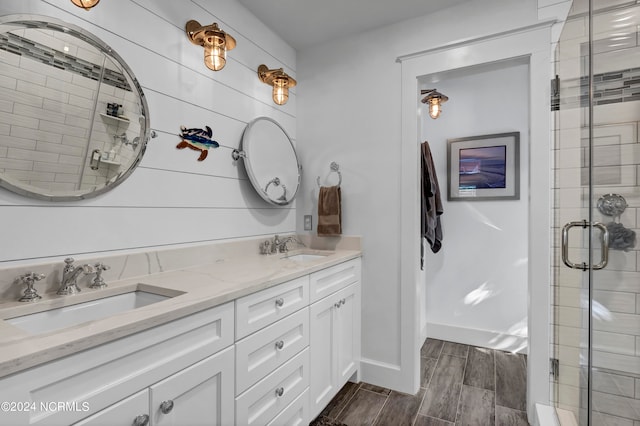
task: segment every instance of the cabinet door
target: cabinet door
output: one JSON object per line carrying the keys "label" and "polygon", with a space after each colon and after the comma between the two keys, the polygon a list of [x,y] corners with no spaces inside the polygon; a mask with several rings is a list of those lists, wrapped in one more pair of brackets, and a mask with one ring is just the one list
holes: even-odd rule
{"label": "cabinet door", "polygon": [[359,367],[360,349],[360,306],[359,283],[351,285],[337,293],[338,300],[335,311],[335,337],[337,341],[337,357],[336,361],[337,375],[337,381],[336,385],[339,390]]}
{"label": "cabinet door", "polygon": [[174,426],[219,425],[224,426],[234,424],[234,348],[230,347],[191,366],[150,387],[150,404],[152,423],[155,426],[169,425]]}
{"label": "cabinet door", "polygon": [[145,389],[89,417],[74,424],[74,426],[149,426],[149,421],[148,411],[149,409],[149,390]]}
{"label": "cabinet door", "polygon": [[314,418],[327,405],[338,390],[336,386],[335,367],[335,355],[337,350],[334,325],[335,319],[334,310],[339,298],[334,295],[320,300],[310,306],[310,345],[309,343],[311,369],[310,374],[310,418]]}

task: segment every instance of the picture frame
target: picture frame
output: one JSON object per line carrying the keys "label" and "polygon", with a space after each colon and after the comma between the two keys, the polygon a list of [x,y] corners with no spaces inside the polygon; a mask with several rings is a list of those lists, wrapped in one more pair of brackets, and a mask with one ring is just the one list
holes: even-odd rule
{"label": "picture frame", "polygon": [[448,188],[447,197],[448,201],[481,201],[504,200],[518,200],[520,195],[520,168],[519,164],[520,154],[519,150],[520,132],[502,133],[452,139],[447,139],[447,178]]}

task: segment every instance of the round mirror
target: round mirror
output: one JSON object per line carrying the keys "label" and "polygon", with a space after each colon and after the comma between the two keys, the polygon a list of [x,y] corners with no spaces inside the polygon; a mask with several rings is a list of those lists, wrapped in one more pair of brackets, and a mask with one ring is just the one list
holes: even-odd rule
{"label": "round mirror", "polygon": [[46,200],[63,201],[83,199],[100,194],[116,186],[129,176],[140,161],[145,150],[149,129],[148,109],[144,95],[134,75],[119,55],[103,42],[83,29],[53,18],[29,15],[8,15],[0,18],[0,186],[24,195]]}
{"label": "round mirror", "polygon": [[263,199],[272,204],[279,205],[286,205],[292,202],[296,195],[300,182],[300,167],[296,153],[290,138],[281,126],[271,118],[265,117],[258,117],[248,124],[243,133],[241,150],[234,158],[243,157],[249,179],[253,187]]}

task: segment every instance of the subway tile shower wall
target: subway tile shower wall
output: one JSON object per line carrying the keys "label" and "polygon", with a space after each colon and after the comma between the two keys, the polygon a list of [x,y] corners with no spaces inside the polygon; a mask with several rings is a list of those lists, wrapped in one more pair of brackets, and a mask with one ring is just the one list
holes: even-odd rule
{"label": "subway tile shower wall", "polygon": [[[90,161],[90,154],[95,148],[107,153],[114,145],[113,135],[123,133],[125,129],[104,121],[99,113],[106,112],[106,104],[113,101],[122,104],[125,115],[128,111],[136,118],[140,108],[126,79],[111,61],[95,50],[88,50],[88,45],[79,46],[74,39],[43,31],[29,30],[29,40],[16,35],[4,37],[0,42],[2,46],[0,81],[0,95],[4,101],[0,107],[0,133],[7,142],[0,152],[0,171],[10,171],[12,176],[28,184],[52,190],[67,190],[88,189],[102,185],[116,173],[120,172],[117,165],[105,165],[96,170],[83,166]],[[132,146],[119,146],[120,163],[128,163],[134,154]],[[140,126],[137,120],[131,120],[125,128],[130,140],[140,133]],[[94,103],[97,107],[96,115],[92,115]],[[106,76],[99,85],[100,74]],[[91,138],[88,150],[86,140]],[[69,54],[61,53],[64,48]]]}
{"label": "subway tile shower wall", "polygon": [[[554,234],[556,238],[554,268],[554,313],[553,327],[555,338],[551,350],[560,363],[558,381],[551,380],[551,391],[559,407],[580,414],[581,400],[585,395],[586,373],[583,369],[586,362],[587,310],[587,274],[579,270],[569,270],[559,258],[561,229],[566,222],[589,218],[589,124],[587,73],[586,17],[580,16],[567,22],[556,55],[556,69],[560,78],[559,108],[554,114],[556,129],[554,133]],[[591,180],[593,187],[592,204],[605,194],[615,193],[623,196],[629,205],[619,217],[613,218],[593,209],[593,221],[607,223],[615,220],[640,235],[640,145],[637,140],[640,124],[640,47],[637,33],[630,33],[626,36],[614,35],[615,29],[595,26],[595,42],[593,46],[594,99],[592,135],[593,149]],[[593,390],[594,424],[639,425],[640,421],[640,255],[637,238],[635,247],[627,251],[610,249],[607,268],[593,273],[593,303],[594,307],[593,342]],[[588,242],[576,232],[570,243],[569,254],[571,259],[587,259]],[[597,16],[598,22],[615,19],[618,9]],[[597,249],[593,256],[598,261],[600,254]]]}

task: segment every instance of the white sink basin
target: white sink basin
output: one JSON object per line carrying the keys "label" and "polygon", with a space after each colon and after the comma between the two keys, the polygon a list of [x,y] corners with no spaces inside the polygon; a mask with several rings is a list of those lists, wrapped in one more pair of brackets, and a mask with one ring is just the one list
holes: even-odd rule
{"label": "white sink basin", "polygon": [[299,254],[295,255],[287,256],[286,258],[290,260],[303,263],[304,262],[308,262],[326,257],[328,255],[312,254]]}
{"label": "white sink basin", "polygon": [[73,326],[88,321],[106,318],[112,315],[166,300],[171,297],[138,290],[113,296],[40,312],[12,318],[4,320],[8,323],[32,334],[38,334]]}

